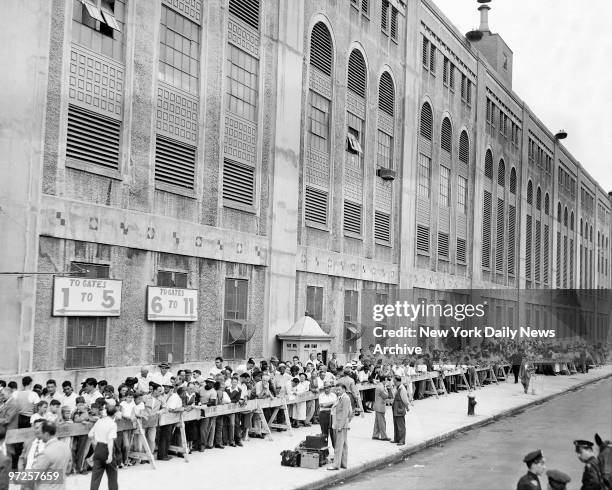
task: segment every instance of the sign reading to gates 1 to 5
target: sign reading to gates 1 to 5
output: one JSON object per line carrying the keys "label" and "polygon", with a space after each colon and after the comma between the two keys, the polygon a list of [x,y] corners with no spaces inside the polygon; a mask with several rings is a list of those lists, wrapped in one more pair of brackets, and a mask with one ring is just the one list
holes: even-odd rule
{"label": "sign reading to gates 1 to 5", "polygon": [[54,277],[53,316],[120,316],[122,280],[63,277]]}
{"label": "sign reading to gates 1 to 5", "polygon": [[198,290],[192,289],[161,287],[148,286],[147,305],[147,319],[150,321],[197,321],[197,312]]}

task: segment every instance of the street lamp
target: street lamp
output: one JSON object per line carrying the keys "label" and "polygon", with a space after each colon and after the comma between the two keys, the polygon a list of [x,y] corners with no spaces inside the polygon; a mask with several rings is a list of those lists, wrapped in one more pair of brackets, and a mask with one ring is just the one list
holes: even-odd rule
{"label": "street lamp", "polygon": [[555,135],[555,139],[557,140],[561,140],[566,138],[567,137],[567,133],[565,130],[561,129]]}

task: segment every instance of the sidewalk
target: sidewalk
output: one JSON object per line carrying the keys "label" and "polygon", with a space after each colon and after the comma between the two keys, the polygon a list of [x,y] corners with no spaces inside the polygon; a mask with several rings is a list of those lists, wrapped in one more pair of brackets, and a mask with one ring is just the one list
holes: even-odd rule
{"label": "sidewalk", "polygon": [[[155,471],[148,465],[141,465],[119,471],[119,485],[122,490],[171,490],[179,488],[200,488],[261,490],[315,488],[350,477],[377,466],[401,460],[406,455],[425,448],[464,430],[486,424],[500,417],[509,415],[526,407],[582,385],[612,375],[612,364],[589,371],[588,375],[578,374],[567,376],[544,376],[542,391],[535,395],[525,395],[520,384],[516,385],[511,381],[486,386],[474,392],[477,401],[476,416],[468,418],[466,392],[455,393],[435,399],[430,397],[416,402],[406,417],[407,433],[406,445],[401,448],[391,443],[372,440],[373,413],[354,418],[349,433],[349,469],[331,472],[322,467],[317,470],[285,467],[280,466],[280,451],[293,448],[308,435],[319,433],[319,426],[294,430],[293,433],[272,431],[273,441],[252,439],[242,447],[210,450],[189,455],[189,463],[177,457],[167,462],[159,462]],[[67,490],[81,490],[89,487],[90,475],[69,476],[66,483]],[[392,415],[388,406],[387,413],[387,433],[392,438]],[[105,476],[100,488],[106,488]],[[601,400],[609,399],[606,394]]]}

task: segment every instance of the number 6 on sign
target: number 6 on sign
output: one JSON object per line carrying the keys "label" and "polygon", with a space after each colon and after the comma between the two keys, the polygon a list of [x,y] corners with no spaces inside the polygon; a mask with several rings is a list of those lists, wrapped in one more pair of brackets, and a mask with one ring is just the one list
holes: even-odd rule
{"label": "number 6 on sign", "polygon": [[162,287],[148,286],[147,293],[147,319],[150,321],[185,321],[183,322],[197,321],[197,312],[198,290],[194,289]]}

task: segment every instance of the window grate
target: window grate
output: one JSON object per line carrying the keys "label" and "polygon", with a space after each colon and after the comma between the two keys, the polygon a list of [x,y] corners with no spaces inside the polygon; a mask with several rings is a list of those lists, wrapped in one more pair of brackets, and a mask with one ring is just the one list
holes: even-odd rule
{"label": "window grate", "polygon": [[178,142],[178,141],[157,135],[156,140],[155,165],[155,181],[161,182],[189,189],[194,189],[195,163],[196,148]]}
{"label": "window grate", "polygon": [[509,208],[508,235],[508,272],[511,276],[515,274],[515,250],[516,228],[516,210],[515,206],[510,205]]}
{"label": "window grate", "polygon": [[390,219],[390,215],[388,214],[377,211],[375,211],[375,228],[374,232],[375,236],[375,239],[384,242],[390,242],[390,228],[391,224]]}
{"label": "window grate", "polygon": [[249,206],[254,205],[254,184],[255,170],[253,167],[235,162],[231,160],[225,159],[223,170],[223,198],[229,201]]}
{"label": "window grate", "polygon": [[391,12],[390,31],[391,37],[394,41],[398,39],[398,10],[394,7],[391,8]]}
{"label": "window grate", "polygon": [[424,36],[423,35],[422,42],[422,63],[425,69],[427,70],[429,66],[429,40]]}
{"label": "window grate", "polygon": [[379,87],[379,109],[392,116],[394,115],[394,86],[393,82],[389,73],[385,71],[382,75],[380,80]]}
{"label": "window grate", "polygon": [[504,200],[498,198],[497,209],[497,215],[496,232],[497,236],[496,251],[496,272],[503,272],[504,244]]}
{"label": "window grate", "polygon": [[305,200],[305,220],[313,222],[327,227],[328,193],[310,187],[306,187]]}
{"label": "window grate", "polygon": [[534,273],[535,277],[535,281],[539,282],[541,279],[541,221],[536,219],[535,230],[535,261],[534,263],[535,269]]}
{"label": "window grate", "polygon": [[430,50],[430,65],[429,69],[431,74],[435,76],[436,68],[436,47],[432,44],[431,43]]}
{"label": "window grate", "polygon": [[318,22],[313,28],[311,36],[310,53],[310,64],[328,76],[332,76],[332,66],[333,52],[331,36],[327,27],[323,22]]}
{"label": "window grate", "polygon": [[531,279],[532,275],[532,218],[529,214],[526,217],[526,248],[525,263],[526,277]]}
{"label": "window grate", "polygon": [[344,212],[343,229],[345,233],[350,233],[358,235],[361,235],[362,217],[362,206],[358,204],[348,201],[344,201]]}
{"label": "window grate", "polygon": [[541,188],[538,186],[536,193],[536,208],[537,210],[541,210]]}
{"label": "window grate", "polygon": [[493,178],[493,161],[492,154],[490,150],[487,150],[485,158],[485,177],[491,179]]}
{"label": "window grate", "polygon": [[462,263],[466,263],[466,240],[461,238],[457,238],[457,261]]}
{"label": "window grate", "polygon": [[513,166],[510,173],[510,186],[509,184],[510,189],[510,193],[515,194],[516,194],[517,181],[517,177],[516,170]]}
{"label": "window grate", "polygon": [[533,184],[531,180],[528,181],[527,190],[527,204],[532,205],[533,203]]}
{"label": "window grate", "polygon": [[427,139],[431,141],[433,133],[433,116],[431,106],[426,102],[422,107],[420,121],[420,135]]}
{"label": "window grate", "polygon": [[463,164],[469,165],[469,139],[467,133],[463,130],[460,137],[459,152],[459,158],[460,162],[465,163]]}
{"label": "window grate", "polygon": [[381,11],[381,30],[386,33],[388,32],[389,24],[389,0],[382,0]]}
{"label": "window grate", "polygon": [[449,77],[449,59],[445,56],[444,55],[443,62],[443,83],[444,85],[448,85]]}
{"label": "window grate", "polygon": [[259,0],[229,0],[229,12],[256,30],[259,30]]}
{"label": "window grate", "polygon": [[547,192],[545,196],[544,205],[545,214],[548,215],[549,215],[550,211],[550,198],[548,192]]}
{"label": "window grate", "polygon": [[503,186],[501,187],[505,186],[505,164],[503,159],[502,158],[499,162],[498,167],[498,185]]}
{"label": "window grate", "polygon": [[484,191],[483,214],[482,248],[483,246],[482,255],[482,260],[481,265],[488,268],[490,267],[491,251],[491,226],[492,204],[492,196],[490,192]]}
{"label": "window grate", "polygon": [[416,243],[417,249],[417,253],[421,252],[422,253],[429,254],[429,227],[422,225],[417,225]]}
{"label": "window grate", "polygon": [[452,127],[450,122],[448,118],[444,118],[441,129],[441,148],[451,154],[452,148]]}
{"label": "window grate", "polygon": [[73,105],[69,105],[68,112],[68,124],[66,157],[112,169],[118,169],[119,163],[120,134],[121,122],[100,115]]}
{"label": "window grate", "polygon": [[449,236],[447,233],[443,233],[439,232],[438,235],[438,256],[444,258],[449,259]]}
{"label": "window grate", "polygon": [[348,65],[348,89],[350,90],[360,97],[365,99],[366,83],[366,68],[364,59],[360,51],[354,49],[350,55]]}

